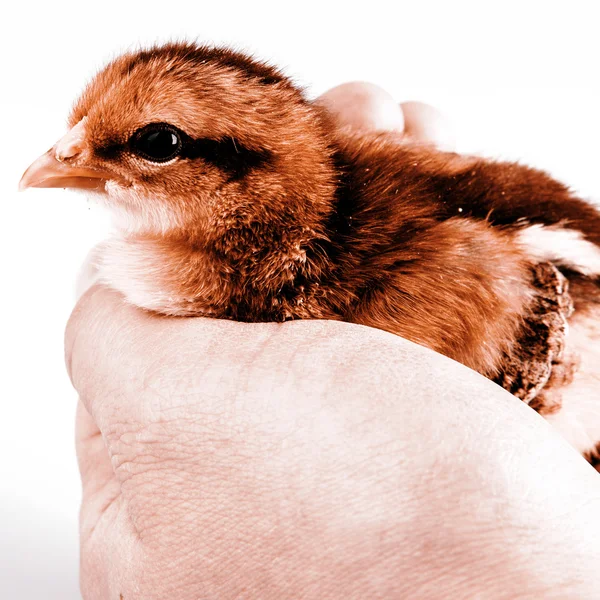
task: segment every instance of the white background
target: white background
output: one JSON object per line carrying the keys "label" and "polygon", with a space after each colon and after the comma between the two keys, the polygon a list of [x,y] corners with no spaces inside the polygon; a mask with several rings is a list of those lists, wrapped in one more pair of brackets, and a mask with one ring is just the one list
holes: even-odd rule
{"label": "white background", "polygon": [[588,197],[600,197],[599,33],[593,9],[597,2],[455,2],[278,2],[127,2],[123,1],[18,3],[1,11],[0,133],[0,261],[0,599],[78,599],[77,521],[79,484],[73,446],[73,419],[76,399],[64,370],[62,340],[64,326],[73,304],[73,285],[77,269],[88,248],[106,232],[106,216],[82,197],[60,190],[33,190],[17,196],[16,189],[22,171],[62,135],[69,106],[93,72],[122,49],[161,40],[184,37],[236,45],[284,67],[313,96],[340,82],[365,79],[386,87],[399,101],[414,99],[430,102],[444,111],[455,125],[459,150],[518,160],[547,169]]}

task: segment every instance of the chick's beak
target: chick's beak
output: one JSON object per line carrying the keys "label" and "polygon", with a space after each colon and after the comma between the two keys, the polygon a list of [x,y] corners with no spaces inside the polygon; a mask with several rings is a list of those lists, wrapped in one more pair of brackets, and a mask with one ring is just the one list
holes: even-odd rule
{"label": "chick's beak", "polygon": [[42,188],[56,188],[60,187],[104,191],[106,182],[115,175],[107,171],[89,167],[80,161],[80,157],[84,147],[85,125],[85,118],[76,125],[51,149],[32,163],[22,176],[19,185],[20,191],[33,187]]}
{"label": "chick's beak", "polygon": [[39,188],[71,188],[97,190],[103,190],[109,177],[108,173],[80,166],[72,166],[57,159],[53,148],[33,162],[25,172],[20,180],[19,191],[34,187]]}

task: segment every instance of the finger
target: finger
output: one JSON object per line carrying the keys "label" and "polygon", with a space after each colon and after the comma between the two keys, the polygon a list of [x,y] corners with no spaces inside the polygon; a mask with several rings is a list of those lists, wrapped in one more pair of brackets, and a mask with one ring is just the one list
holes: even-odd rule
{"label": "finger", "polygon": [[106,410],[118,404],[121,398],[135,395],[139,388],[138,379],[144,376],[145,367],[141,360],[147,353],[139,332],[143,330],[147,340],[151,345],[155,330],[154,321],[159,319],[127,305],[122,297],[114,291],[98,286],[94,286],[83,295],[72,314],[67,326],[65,336],[65,355],[68,372],[86,410],[94,419],[99,429],[103,431],[105,422],[99,409],[106,403]]}
{"label": "finger", "polygon": [[89,534],[95,527],[101,517],[120,494],[120,486],[117,482],[105,442],[96,424],[80,400],[77,407],[76,426],[76,450],[82,486],[82,507],[80,515],[80,530],[83,539],[87,538]]}
{"label": "finger", "polygon": [[177,400],[178,385],[185,381],[186,370],[192,371],[192,378],[197,379],[206,371],[203,387],[208,391],[232,387],[242,367],[238,364],[232,364],[232,356],[244,357],[246,352],[254,352],[277,324],[248,324],[212,319],[179,319],[160,316],[127,304],[119,293],[96,285],[84,295],[73,312],[65,332],[65,355],[67,367],[73,384],[87,410],[109,443],[108,435],[118,436],[118,424],[145,423],[155,420]]}
{"label": "finger", "polygon": [[94,418],[99,429],[103,430],[103,422],[98,419],[97,404],[113,399],[117,401],[116,395],[127,395],[139,370],[134,363],[139,353],[136,343],[136,332],[145,318],[145,314],[126,305],[122,297],[114,291],[94,285],[81,298],[71,316],[65,332],[65,360],[71,380],[87,412]]}
{"label": "finger", "polygon": [[102,435],[96,424],[81,401],[77,404],[76,425],[76,450],[79,469],[82,482],[84,495],[96,492],[98,487],[103,487],[113,476],[113,471]]}
{"label": "finger", "polygon": [[347,128],[355,130],[384,131],[404,132],[404,119],[402,110],[392,96],[382,88],[373,84],[365,82],[352,82],[339,85],[326,92],[317,99],[317,103],[323,104],[334,117],[339,128]]}
{"label": "finger", "polygon": [[404,115],[405,123],[405,135],[412,141],[419,143],[429,143],[435,145],[438,149],[451,151],[455,149],[455,136],[450,123],[446,116],[434,107],[425,103],[412,101],[410,102],[405,102],[400,105]]}
{"label": "finger", "polygon": [[[77,407],[76,430],[76,448],[82,484],[82,499],[79,520],[80,546],[80,580],[84,598],[116,598],[114,590],[110,590],[111,578],[115,576],[114,571],[124,562],[122,558],[137,539],[127,511],[123,510],[121,486],[115,475],[105,442],[98,428],[80,400]],[[119,575],[119,584],[123,576]],[[116,556],[120,559],[115,563]]]}

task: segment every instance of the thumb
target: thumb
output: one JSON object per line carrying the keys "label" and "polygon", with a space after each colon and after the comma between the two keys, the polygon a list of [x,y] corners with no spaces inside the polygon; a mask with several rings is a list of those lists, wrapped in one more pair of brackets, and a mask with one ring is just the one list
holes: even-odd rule
{"label": "thumb", "polygon": [[[144,385],[144,378],[161,348],[161,331],[164,327],[163,319],[137,309],[127,304],[121,296],[112,290],[95,285],[84,294],[71,315],[65,333],[65,357],[68,373],[84,407],[102,433],[116,419],[135,420],[139,409],[134,400]],[[148,348],[153,348],[154,352],[148,352]]]}
{"label": "thumb", "polygon": [[235,382],[243,375],[242,362],[248,353],[255,354],[277,324],[248,324],[222,320],[198,318],[188,319],[161,316],[129,305],[117,292],[101,286],[95,286],[83,295],[72,314],[65,332],[65,359],[70,378],[86,410],[106,438],[122,425],[144,425],[155,422],[183,398],[191,397],[188,389],[178,389],[189,381],[201,382],[203,389],[209,397],[212,390],[217,397],[224,386],[235,388]]}

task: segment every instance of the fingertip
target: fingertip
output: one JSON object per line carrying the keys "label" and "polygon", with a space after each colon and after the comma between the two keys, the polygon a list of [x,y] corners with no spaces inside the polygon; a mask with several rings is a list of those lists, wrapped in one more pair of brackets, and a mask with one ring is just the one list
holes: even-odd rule
{"label": "fingertip", "polygon": [[410,101],[399,104],[385,89],[368,82],[350,82],[336,86],[320,96],[316,102],[326,108],[334,118],[339,129],[358,131],[396,131],[405,135],[407,141],[424,144],[432,144],[441,150],[454,151],[456,144],[454,131],[448,119],[442,112],[430,105],[422,102]]}
{"label": "fingertip", "polygon": [[141,399],[146,385],[146,377],[155,364],[159,355],[171,355],[181,329],[185,329],[186,320],[166,317],[143,310],[128,303],[121,294],[105,286],[95,285],[80,298],[65,328],[65,360],[70,379],[88,413],[92,416],[101,430],[111,422],[117,412],[122,419],[126,413],[133,419],[146,409],[136,400]]}
{"label": "fingertip", "polygon": [[455,134],[448,118],[441,111],[430,105],[422,102],[412,101],[404,102],[400,105],[405,118],[405,133],[410,140],[419,143],[432,144],[441,150],[452,151],[456,148]]}
{"label": "fingertip", "polygon": [[394,98],[384,89],[374,84],[367,82],[349,82],[337,86],[327,91],[318,98],[317,102],[327,108],[334,117],[340,129],[379,131],[404,131],[404,118],[402,110]]}
{"label": "fingertip", "polygon": [[65,330],[64,339],[65,361],[68,374],[73,384],[73,374],[72,365],[74,349],[79,332],[85,328],[85,322],[90,317],[89,313],[93,300],[94,295],[98,294],[102,288],[94,284],[78,297],[78,300],[68,320]]}
{"label": "fingertip", "polygon": [[96,364],[100,358],[110,358],[110,338],[114,338],[115,332],[126,336],[129,323],[134,323],[136,309],[127,305],[122,296],[113,290],[101,285],[93,285],[81,297],[74,308],[66,326],[64,339],[65,361],[68,374],[74,387],[80,392],[90,369]]}

